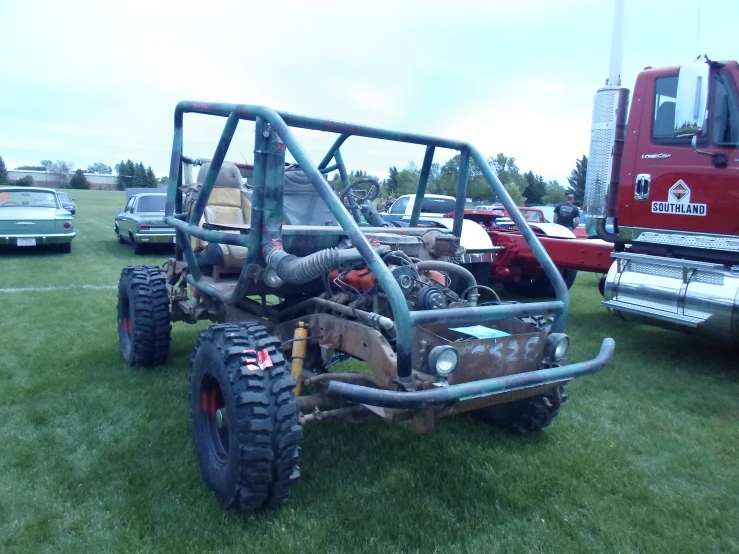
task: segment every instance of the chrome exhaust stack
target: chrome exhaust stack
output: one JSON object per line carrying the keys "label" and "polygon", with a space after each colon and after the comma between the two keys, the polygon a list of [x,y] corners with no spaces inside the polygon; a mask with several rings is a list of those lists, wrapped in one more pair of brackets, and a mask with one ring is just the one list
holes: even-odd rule
{"label": "chrome exhaust stack", "polygon": [[622,31],[624,0],[616,0],[614,14],[609,72],[605,87],[598,90],[595,96],[591,129],[591,137],[583,209],[586,218],[596,218],[598,233],[604,240],[615,241],[618,237],[605,232],[605,217],[616,217],[617,196],[628,106],[629,90],[621,86]]}

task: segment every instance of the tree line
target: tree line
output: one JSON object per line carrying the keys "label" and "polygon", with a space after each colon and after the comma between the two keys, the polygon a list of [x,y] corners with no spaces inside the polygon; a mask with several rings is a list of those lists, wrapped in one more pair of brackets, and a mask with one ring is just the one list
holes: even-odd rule
{"label": "tree line", "polygon": [[[91,185],[84,174],[112,175],[114,169],[100,161],[89,165],[86,170],[75,168],[74,162],[62,160],[41,160],[39,165],[23,165],[15,168],[16,170],[31,171],[43,171],[52,177],[52,180],[59,183],[60,188],[89,189]],[[150,166],[146,168],[142,162],[135,163],[130,159],[115,165],[115,169],[117,173],[117,186],[121,191],[128,187],[151,188],[156,188],[159,182]],[[0,156],[0,186],[9,184],[6,166],[4,160]],[[15,184],[21,186],[34,186],[34,180],[32,176],[28,175],[17,180]]]}
{"label": "tree line", "polygon": [[158,185],[158,181],[151,167],[144,167],[143,162],[135,163],[129,159],[115,164],[115,169],[117,173],[117,183],[120,190],[127,188],[156,188]]}
{"label": "tree line", "polygon": [[[559,184],[556,180],[545,181],[542,176],[530,171],[522,172],[515,159],[500,152],[497,156],[488,158],[486,161],[517,205],[529,205],[556,204],[565,201],[567,194],[574,194],[576,203],[582,204],[587,167],[587,155],[577,160],[566,187]],[[395,165],[389,168],[388,176],[381,180],[382,194],[396,198],[403,195],[416,193],[420,177],[421,170],[416,163],[411,160],[404,169],[400,170]],[[427,193],[456,196],[461,156],[458,154],[442,165],[438,163],[432,163],[427,186]],[[470,160],[467,194],[474,202],[491,203],[498,201],[480,168],[474,160]],[[369,176],[365,171],[357,170],[350,173],[349,179],[353,181]],[[335,190],[342,190],[343,184],[337,175],[332,182]]]}
{"label": "tree line", "polygon": [[[523,173],[518,166],[515,159],[500,152],[497,156],[488,158],[487,162],[517,205],[555,204],[564,201],[567,194],[574,194],[576,204],[582,204],[587,171],[587,156],[578,159],[568,179],[568,186],[564,187],[555,180],[546,182],[542,176],[529,171]],[[382,195],[395,197],[415,193],[420,179],[420,168],[411,160],[404,169],[398,170],[397,166],[390,166],[387,178],[381,180]],[[436,163],[432,164],[427,187],[427,193],[455,196],[456,192],[461,157],[459,153],[442,165]],[[74,170],[74,162],[61,160],[42,160],[38,166],[29,165],[17,167],[18,170],[44,171],[56,177],[63,187],[68,184],[71,188],[89,188],[89,183],[81,169]],[[156,188],[159,183],[152,169],[129,159],[115,165],[118,189],[123,190],[128,187],[143,188]],[[473,201],[491,203],[497,200],[476,162],[472,159],[470,163],[467,194]],[[87,166],[87,173],[110,175],[113,171],[111,166],[98,162]],[[0,156],[0,186],[8,184],[6,165]],[[349,176],[351,182],[369,176],[365,170],[353,170]],[[344,187],[337,175],[332,182],[335,190],[340,190]],[[20,185],[33,185],[33,178],[29,176],[19,180]]]}

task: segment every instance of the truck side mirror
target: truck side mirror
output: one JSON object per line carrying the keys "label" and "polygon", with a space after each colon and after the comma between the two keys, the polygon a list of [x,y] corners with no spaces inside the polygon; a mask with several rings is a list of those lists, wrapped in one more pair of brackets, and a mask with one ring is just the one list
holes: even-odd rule
{"label": "truck side mirror", "polygon": [[678,81],[675,111],[675,136],[680,137],[693,137],[701,134],[705,125],[708,96],[709,66],[705,61],[696,61],[681,66]]}

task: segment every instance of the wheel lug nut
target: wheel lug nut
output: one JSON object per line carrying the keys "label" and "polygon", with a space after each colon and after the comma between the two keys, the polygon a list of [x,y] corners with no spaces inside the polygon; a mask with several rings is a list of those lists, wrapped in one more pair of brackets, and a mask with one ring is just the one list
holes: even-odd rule
{"label": "wheel lug nut", "polygon": [[225,408],[221,408],[216,411],[216,422],[218,427],[222,429],[227,426],[227,416],[225,410]]}

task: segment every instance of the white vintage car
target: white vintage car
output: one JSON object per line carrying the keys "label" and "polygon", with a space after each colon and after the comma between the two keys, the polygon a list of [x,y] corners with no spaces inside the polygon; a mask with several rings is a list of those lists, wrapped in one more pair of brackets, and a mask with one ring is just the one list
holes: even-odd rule
{"label": "white vintage car", "polygon": [[[467,252],[463,258],[463,263],[489,262],[493,261],[493,244],[487,232],[476,222],[466,219],[463,222],[460,244]],[[452,230],[454,219],[443,215],[454,211],[456,202],[455,197],[435,194],[425,194],[424,197],[419,220],[419,226],[431,224]],[[409,194],[400,197],[393,203],[387,213],[382,214],[384,219],[392,225],[401,225],[410,221],[416,195]]]}

